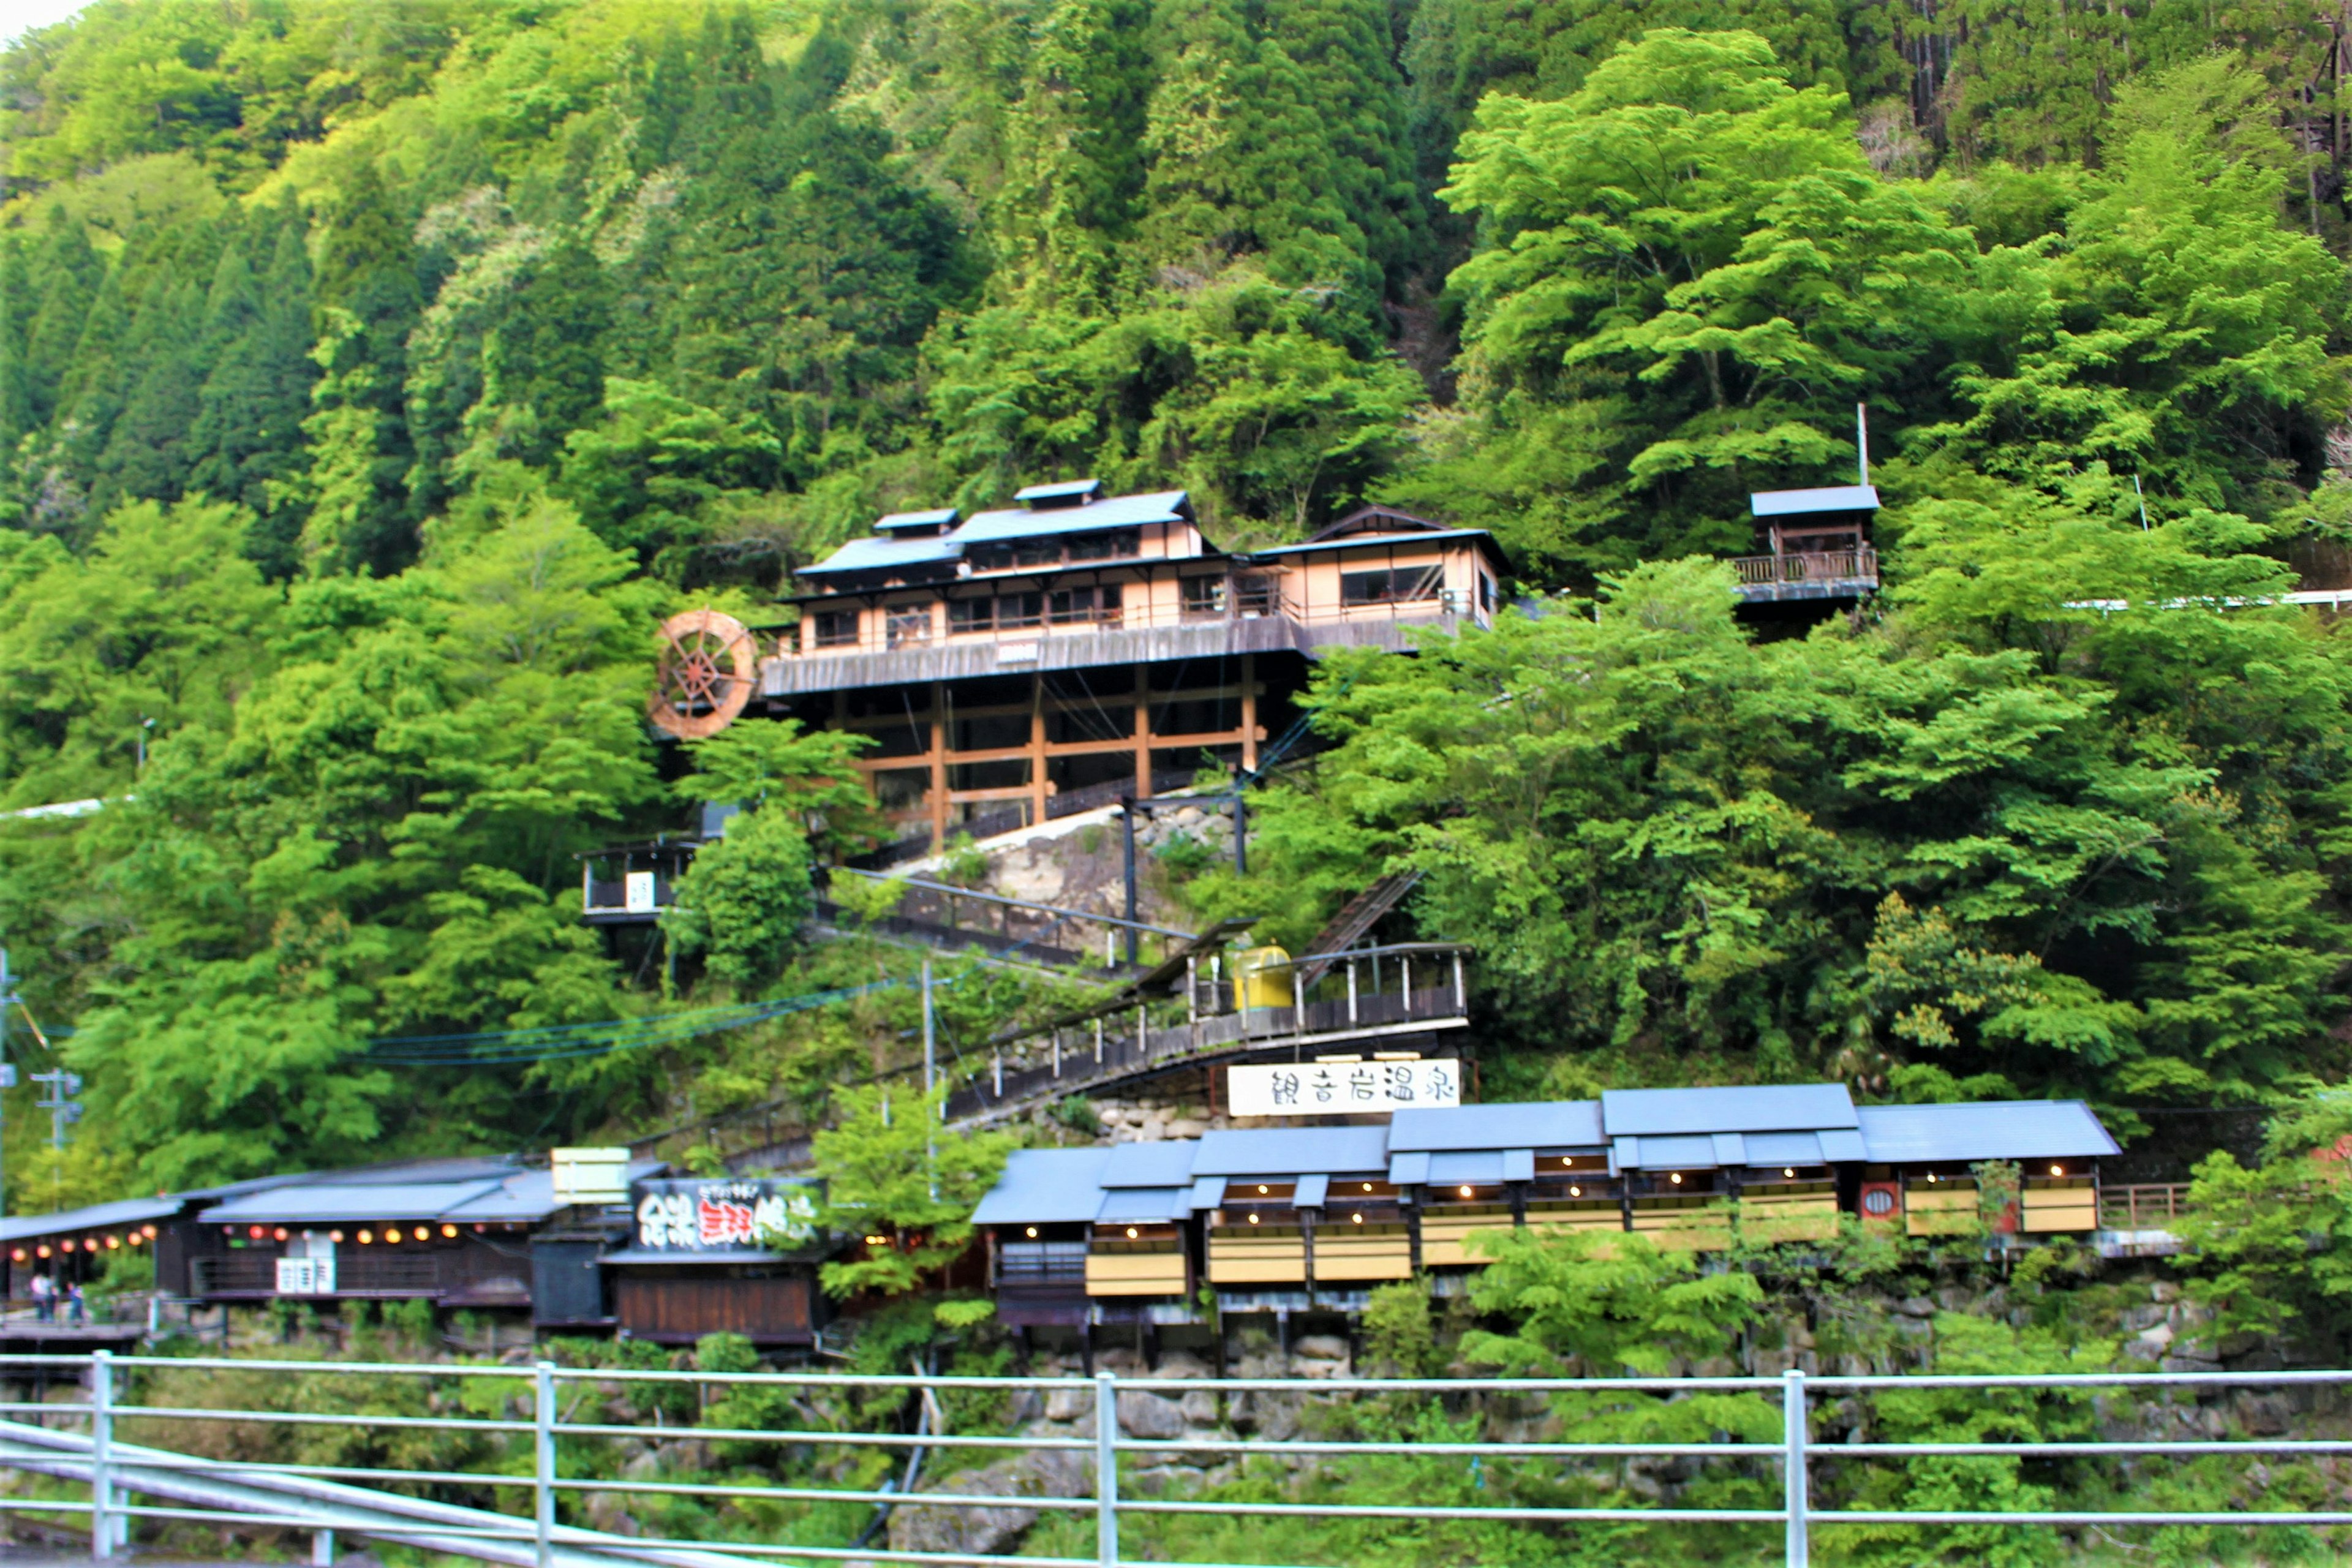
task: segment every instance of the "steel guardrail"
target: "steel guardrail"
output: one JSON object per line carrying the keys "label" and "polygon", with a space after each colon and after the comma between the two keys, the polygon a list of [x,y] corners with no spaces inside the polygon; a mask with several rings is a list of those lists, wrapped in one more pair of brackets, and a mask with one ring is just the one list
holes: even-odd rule
{"label": "steel guardrail", "polygon": [[[1019,1557],[1032,1568],[1107,1568],[1120,1562],[1122,1517],[1164,1516],[1779,1525],[1787,1568],[1809,1565],[1812,1530],[1851,1525],[2317,1527],[2352,1525],[2352,1510],[2169,1509],[1985,1510],[1822,1508],[1812,1504],[1811,1464],[1938,1458],[2352,1455],[2352,1438],[2023,1438],[2007,1442],[1822,1441],[1812,1435],[1816,1399],[1892,1390],[2069,1393],[2352,1386],[2352,1371],[2171,1372],[1967,1374],[1544,1378],[1227,1378],[868,1374],[815,1371],[717,1372],[528,1365],[88,1354],[0,1354],[0,1376],[78,1376],[89,1388],[83,1400],[0,1402],[0,1468],[87,1487],[87,1496],[0,1498],[0,1514],[87,1517],[95,1559],[120,1555],[135,1520],[343,1533],[528,1568],[719,1568],[773,1560],[931,1563],[1005,1563],[1001,1554],[612,1534],[558,1522],[561,1498],[618,1494],[931,1509],[993,1509],[1093,1516],[1096,1551],[1090,1558]],[[1324,1402],[1348,1396],[1744,1393],[1777,1398],[1781,1431],[1772,1441],[1626,1442],[1538,1439],[1424,1442],[1319,1436],[1136,1436],[1121,1431],[1118,1397],[1125,1393],[1283,1394]],[[1734,1460],[1778,1471],[1778,1504],[1752,1507],[1474,1505],[1398,1499],[1372,1502],[1239,1501],[1121,1492],[1121,1460],[1208,1455],[1297,1459],[1381,1455],[1483,1458]],[[643,1479],[564,1477],[560,1441],[651,1437],[922,1453],[956,1449],[1086,1453],[1092,1460],[1086,1494],[1061,1496]],[[583,1384],[900,1392],[931,1413],[945,1392],[1082,1392],[1089,1407],[1076,1435],[935,1431],[858,1431],[564,1420],[563,1386]],[[425,1427],[529,1438],[530,1473],[232,1460],[118,1441],[123,1419],[397,1429]],[[528,1420],[483,1415],[420,1416],[139,1403],[121,1397],[122,1378],[151,1369],[217,1370],[356,1377],[504,1380],[530,1407]],[[459,1485],[528,1496],[528,1512],[462,1507],[344,1482]],[[1276,1565],[1194,1564],[1188,1568],[1280,1568]]]}

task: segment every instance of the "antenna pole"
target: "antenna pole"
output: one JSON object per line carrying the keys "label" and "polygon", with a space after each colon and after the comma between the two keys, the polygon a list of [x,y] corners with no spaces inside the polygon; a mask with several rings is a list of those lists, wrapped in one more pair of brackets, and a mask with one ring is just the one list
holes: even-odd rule
{"label": "antenna pole", "polygon": [[933,1002],[933,973],[930,959],[925,958],[921,971],[922,1030],[924,1055],[924,1114],[927,1132],[926,1160],[930,1198],[938,1198],[936,1155],[936,1120],[932,1108],[936,1078],[936,1035]]}
{"label": "antenna pole", "polygon": [[[15,993],[6,948],[0,946],[0,1089],[13,1087],[14,1070],[6,1065],[7,1009],[15,1001]],[[5,1172],[0,1170],[0,1214],[5,1214]],[[5,1098],[0,1098],[0,1134],[5,1134]]]}
{"label": "antenna pole", "polygon": [[1866,404],[1857,402],[1856,417],[1858,473],[1858,483],[1866,487],[1870,482],[1868,439],[1866,416]]}

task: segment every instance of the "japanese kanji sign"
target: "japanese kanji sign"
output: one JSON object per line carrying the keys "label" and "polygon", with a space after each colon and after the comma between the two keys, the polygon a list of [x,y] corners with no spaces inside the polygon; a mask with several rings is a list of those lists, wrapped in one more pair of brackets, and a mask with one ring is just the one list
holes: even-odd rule
{"label": "japanese kanji sign", "polygon": [[1343,1115],[1391,1110],[1405,1107],[1454,1106],[1461,1103],[1461,1068],[1455,1058],[1391,1061],[1240,1064],[1228,1068],[1230,1113],[1235,1117]]}
{"label": "japanese kanji sign", "polygon": [[791,1248],[806,1243],[814,1237],[816,1192],[807,1184],[770,1180],[670,1180],[638,1182],[635,1209],[637,1246],[690,1255],[697,1252]]}

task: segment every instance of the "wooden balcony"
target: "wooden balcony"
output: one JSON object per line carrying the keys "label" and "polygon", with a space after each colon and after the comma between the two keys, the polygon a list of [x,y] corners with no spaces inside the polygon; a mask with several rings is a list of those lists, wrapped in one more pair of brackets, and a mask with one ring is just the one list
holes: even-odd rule
{"label": "wooden balcony", "polygon": [[2185,1210],[2189,1185],[2184,1182],[2106,1185],[2099,1193],[2099,1216],[2101,1228],[2121,1231],[2173,1230]]}
{"label": "wooden balcony", "polygon": [[1729,561],[1738,578],[1739,601],[1751,604],[1861,597],[1880,586],[1876,551],[1866,546],[1853,550],[1741,556]]}

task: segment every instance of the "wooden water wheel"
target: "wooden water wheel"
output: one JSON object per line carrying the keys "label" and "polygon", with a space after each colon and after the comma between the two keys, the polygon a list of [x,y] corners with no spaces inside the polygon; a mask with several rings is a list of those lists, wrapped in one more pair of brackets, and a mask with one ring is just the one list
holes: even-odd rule
{"label": "wooden water wheel", "polygon": [[755,641],[740,620],[709,608],[677,614],[660,627],[664,642],[649,710],[654,724],[681,740],[709,737],[726,728],[745,709],[759,677]]}

